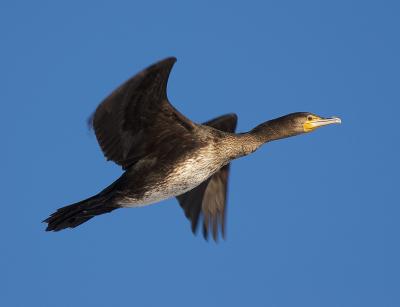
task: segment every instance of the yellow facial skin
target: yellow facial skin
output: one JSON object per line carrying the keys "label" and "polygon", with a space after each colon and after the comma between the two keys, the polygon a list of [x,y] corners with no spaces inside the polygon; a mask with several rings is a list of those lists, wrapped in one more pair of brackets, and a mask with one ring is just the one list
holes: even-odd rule
{"label": "yellow facial skin", "polygon": [[308,115],[306,121],[303,125],[304,132],[310,132],[320,127],[332,124],[339,124],[341,123],[341,119],[337,117],[326,118],[322,118],[318,116],[314,115]]}

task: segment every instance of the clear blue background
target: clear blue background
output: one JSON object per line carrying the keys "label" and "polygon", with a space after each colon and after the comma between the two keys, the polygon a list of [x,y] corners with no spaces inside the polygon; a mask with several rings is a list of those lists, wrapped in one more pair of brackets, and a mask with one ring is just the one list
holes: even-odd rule
{"label": "clear blue background", "polygon": [[[63,1],[1,1],[0,6],[1,199],[0,248],[0,306],[374,306],[400,306],[399,232],[399,149],[400,13],[398,1],[200,1]],[[328,127],[307,135],[268,144],[254,154],[233,163],[230,183],[227,240],[216,244],[191,235],[189,224],[175,199],[140,209],[124,209],[96,218],[72,231],[47,234],[41,221],[57,208],[87,197],[99,191],[122,173],[117,166],[105,161],[93,135],[87,129],[85,121],[101,100],[121,82],[153,62],[170,55],[179,58],[169,81],[169,96],[174,105],[191,119],[200,122],[228,112],[239,114],[238,131],[246,131],[263,121],[294,111],[310,111],[324,116],[339,115],[344,123],[340,126]]]}

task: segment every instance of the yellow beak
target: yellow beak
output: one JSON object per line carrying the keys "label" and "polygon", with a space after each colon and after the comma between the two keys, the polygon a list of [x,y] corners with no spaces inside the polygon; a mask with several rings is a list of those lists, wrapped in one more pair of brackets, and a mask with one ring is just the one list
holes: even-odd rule
{"label": "yellow beak", "polygon": [[339,124],[341,123],[341,119],[337,117],[332,117],[330,118],[314,118],[311,120],[307,120],[306,123],[304,123],[303,127],[305,132],[309,132],[312,131],[317,128],[328,125],[333,124]]}

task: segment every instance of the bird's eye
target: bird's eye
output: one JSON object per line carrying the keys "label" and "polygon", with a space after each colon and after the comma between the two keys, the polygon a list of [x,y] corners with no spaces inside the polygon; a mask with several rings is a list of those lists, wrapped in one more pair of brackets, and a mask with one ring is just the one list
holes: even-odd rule
{"label": "bird's eye", "polygon": [[314,118],[312,116],[308,116],[307,119],[309,121],[310,121]]}

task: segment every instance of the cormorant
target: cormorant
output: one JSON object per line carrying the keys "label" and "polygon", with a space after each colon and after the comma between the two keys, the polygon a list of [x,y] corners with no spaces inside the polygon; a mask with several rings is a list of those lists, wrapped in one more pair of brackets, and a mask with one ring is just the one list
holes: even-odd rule
{"label": "cormorant", "polygon": [[203,235],[207,240],[210,230],[215,241],[218,236],[218,229],[224,237],[224,226],[227,186],[230,161],[252,153],[265,143],[275,140],[310,132],[319,127],[342,122],[338,117],[322,118],[309,112],[297,112],[262,123],[248,132],[236,134],[237,114],[227,114],[201,124],[197,124],[188,119],[172,106],[168,100],[166,92],[168,77],[177,58],[171,57],[155,63],[125,82],[108,96],[97,108],[90,120],[100,146],[106,158],[120,165],[124,171],[121,177],[96,195],[71,205],[59,209],[43,222],[48,223],[46,231],[57,231],[67,228],[73,228],[87,221],[97,215],[107,213],[119,208],[144,206],[175,196],[190,222],[194,234],[201,215],[203,219]]}

